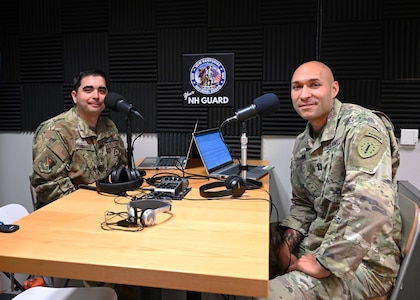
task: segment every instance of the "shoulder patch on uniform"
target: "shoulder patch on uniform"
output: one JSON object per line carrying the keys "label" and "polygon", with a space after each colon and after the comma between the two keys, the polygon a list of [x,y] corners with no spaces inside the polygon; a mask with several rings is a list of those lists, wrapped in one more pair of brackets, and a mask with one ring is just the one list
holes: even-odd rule
{"label": "shoulder patch on uniform", "polygon": [[382,135],[374,131],[368,131],[364,134],[368,137],[371,137],[375,139],[380,143],[382,144],[383,143],[383,139]]}
{"label": "shoulder patch on uniform", "polygon": [[367,138],[369,137],[364,137],[358,144],[357,148],[359,156],[363,158],[368,158],[375,155],[379,152],[381,146],[380,143],[379,143],[374,140]]}
{"label": "shoulder patch on uniform", "polygon": [[387,144],[385,141],[386,136],[383,133],[376,131],[370,127],[366,127],[361,129],[352,147],[354,154],[350,153],[349,160],[349,168],[353,167],[368,173],[373,173],[376,169],[381,160],[383,155],[387,148]]}
{"label": "shoulder patch on uniform", "polygon": [[55,159],[50,156],[46,156],[45,160],[39,162],[38,165],[39,170],[41,173],[45,173],[47,174],[51,173],[53,169],[57,162]]}

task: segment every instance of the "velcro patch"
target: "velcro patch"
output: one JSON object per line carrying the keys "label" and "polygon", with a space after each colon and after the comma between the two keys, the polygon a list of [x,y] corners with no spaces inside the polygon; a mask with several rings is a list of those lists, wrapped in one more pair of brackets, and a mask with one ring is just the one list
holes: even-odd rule
{"label": "velcro patch", "polygon": [[385,141],[385,135],[382,133],[374,130],[370,127],[361,129],[357,137],[351,152],[349,159],[350,167],[354,167],[368,173],[373,173],[380,161],[386,149],[387,145],[384,141]]}
{"label": "velcro patch", "polygon": [[380,143],[382,144],[384,140],[383,136],[381,136],[383,135],[377,132],[378,131],[374,131],[370,130],[372,131],[367,131],[366,134],[367,137],[371,137],[375,139]]}
{"label": "velcro patch", "polygon": [[379,143],[368,138],[363,138],[358,144],[358,154],[363,158],[368,158],[375,155],[379,152],[381,146],[380,143]]}
{"label": "velcro patch", "polygon": [[53,157],[49,156],[47,156],[44,161],[39,161],[38,166],[39,170],[41,173],[50,174],[52,171],[57,162]]}
{"label": "velcro patch", "polygon": [[83,140],[77,140],[75,146],[76,150],[82,150],[91,151],[95,151],[95,149],[94,145],[90,144],[87,142]]}

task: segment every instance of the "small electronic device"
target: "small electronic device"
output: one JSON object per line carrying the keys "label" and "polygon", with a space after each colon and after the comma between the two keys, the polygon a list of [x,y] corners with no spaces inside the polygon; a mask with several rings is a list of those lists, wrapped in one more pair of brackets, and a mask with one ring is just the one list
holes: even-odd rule
{"label": "small electronic device", "polygon": [[169,195],[172,199],[176,200],[180,200],[188,193],[191,188],[188,187],[189,185],[188,179],[176,176],[166,176],[161,178],[160,182],[155,186],[153,194],[154,196],[159,197],[159,195]]}
{"label": "small electronic device", "polygon": [[166,193],[174,194],[175,195],[181,192],[183,183],[182,179],[178,177],[163,177],[160,183],[156,186],[154,191],[157,193],[159,192]]}
{"label": "small electronic device", "polygon": [[17,231],[19,229],[19,225],[9,224],[0,224],[0,232],[9,233]]}

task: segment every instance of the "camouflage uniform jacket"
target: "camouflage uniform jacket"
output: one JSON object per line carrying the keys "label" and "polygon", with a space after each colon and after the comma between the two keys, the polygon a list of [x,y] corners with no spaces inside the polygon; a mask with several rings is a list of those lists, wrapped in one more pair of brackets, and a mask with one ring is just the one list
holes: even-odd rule
{"label": "camouflage uniform jacket", "polygon": [[75,190],[79,184],[85,184],[94,182],[99,179],[103,178],[110,169],[127,163],[127,154],[122,140],[119,135],[115,124],[108,118],[100,117],[95,130],[90,129],[86,122],[79,115],[77,109],[74,107],[68,111],[41,123],[35,133],[33,144],[33,172],[31,178],[31,184],[36,188],[38,207],[45,205]]}
{"label": "camouflage uniform jacket", "polygon": [[392,124],[384,114],[371,111],[354,104],[344,104],[335,98],[335,104],[328,117],[328,121],[321,134],[316,138],[311,138],[309,123],[304,132],[298,136],[295,143],[291,165],[292,201],[290,212],[281,225],[298,230],[305,236],[301,244],[301,251],[313,253],[321,264],[335,275],[346,280],[351,278],[359,265],[363,264],[374,273],[386,277],[396,277],[399,268],[401,255],[399,248],[401,225],[395,176],[399,163],[398,145],[393,132]]}

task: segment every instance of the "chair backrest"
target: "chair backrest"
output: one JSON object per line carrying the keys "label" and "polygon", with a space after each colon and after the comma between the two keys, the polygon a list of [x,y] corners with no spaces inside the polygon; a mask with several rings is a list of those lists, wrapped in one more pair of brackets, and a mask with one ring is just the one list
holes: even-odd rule
{"label": "chair backrest", "polygon": [[403,259],[399,271],[396,282],[391,292],[387,295],[369,298],[369,300],[397,300],[399,292],[403,287],[403,281],[406,273],[420,233],[420,228],[419,207],[415,202],[405,195],[399,192],[399,199],[400,213],[402,221],[401,242],[400,246]]}
{"label": "chair backrest", "polygon": [[[19,204],[13,203],[12,204],[8,204],[0,207],[0,221],[4,223],[5,224],[11,224],[15,222],[29,214],[28,210],[23,206]],[[15,274],[13,273],[2,272],[10,279],[10,290],[14,291],[15,289],[15,284],[18,288],[19,289],[23,289],[23,286],[20,284],[19,280],[22,279],[22,275],[19,275],[19,279],[18,281],[17,279],[16,281]],[[25,274],[24,278],[26,278],[27,277]],[[1,284],[0,287],[2,287]]]}
{"label": "chair backrest", "polygon": [[32,202],[34,212],[35,211],[37,207],[37,195],[34,187],[32,186],[31,181],[31,176],[29,176],[29,185]]}
{"label": "chair backrest", "polygon": [[117,300],[118,296],[113,288],[101,286],[102,287],[70,287],[62,288],[40,287],[37,286],[26,290],[18,295],[12,299],[19,300],[45,300],[49,299],[60,300]]}
{"label": "chair backrest", "polygon": [[13,203],[12,204],[8,204],[1,207],[0,208],[0,221],[1,221],[6,224],[8,223],[9,224],[15,222],[29,214],[28,210],[23,206],[19,204]]}
{"label": "chair backrest", "polygon": [[396,300],[399,292],[402,288],[403,280],[406,273],[420,233],[420,228],[419,207],[416,202],[415,202],[403,194],[399,193],[399,198],[400,212],[402,220],[402,226],[401,249],[403,257],[396,283],[392,291],[391,295],[389,299]]}

